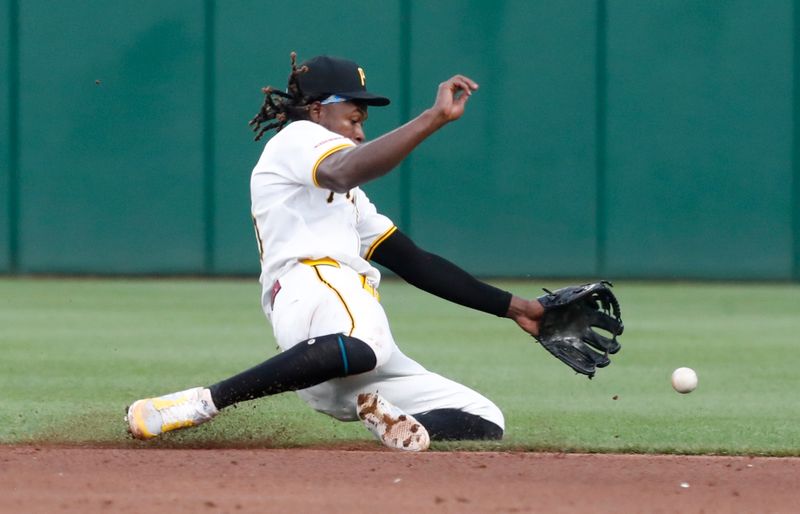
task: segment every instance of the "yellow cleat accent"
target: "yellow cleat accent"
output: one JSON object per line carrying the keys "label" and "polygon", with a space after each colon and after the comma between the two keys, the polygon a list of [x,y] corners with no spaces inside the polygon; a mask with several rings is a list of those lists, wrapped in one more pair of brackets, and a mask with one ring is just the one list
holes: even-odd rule
{"label": "yellow cleat accent", "polygon": [[135,439],[151,439],[167,432],[178,429],[196,426],[208,421],[218,414],[218,409],[214,406],[209,389],[199,387],[155,398],[137,400],[127,410],[128,430]]}
{"label": "yellow cleat accent", "polygon": [[[127,421],[129,422],[129,431],[135,438],[144,439],[148,439],[156,437],[156,434],[151,433],[147,428],[145,417],[141,411],[146,400],[138,400],[131,405],[128,409]],[[137,430],[132,430],[133,426],[135,426]]]}

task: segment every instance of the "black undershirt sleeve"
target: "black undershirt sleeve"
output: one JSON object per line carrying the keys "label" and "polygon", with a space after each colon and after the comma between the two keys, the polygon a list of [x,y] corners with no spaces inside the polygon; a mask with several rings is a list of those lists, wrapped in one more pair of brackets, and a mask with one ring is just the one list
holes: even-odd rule
{"label": "black undershirt sleeve", "polygon": [[459,267],[443,258],[420,249],[415,243],[399,230],[396,230],[373,251],[370,259],[392,271],[409,283],[425,291],[457,304],[502,317],[507,314],[512,297],[510,293],[480,281]]}

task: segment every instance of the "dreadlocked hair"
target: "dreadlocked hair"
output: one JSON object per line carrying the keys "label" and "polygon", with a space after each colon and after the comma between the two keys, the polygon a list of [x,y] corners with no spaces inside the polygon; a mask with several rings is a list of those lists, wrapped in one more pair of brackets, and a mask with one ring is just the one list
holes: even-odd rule
{"label": "dreadlocked hair", "polygon": [[291,52],[291,71],[286,92],[276,89],[271,86],[262,88],[265,98],[260,110],[249,123],[256,135],[254,139],[258,141],[265,132],[275,128],[277,133],[290,121],[308,119],[308,107],[314,99],[304,95],[299,86],[298,77],[309,70],[307,66],[298,67],[296,63],[296,52]]}

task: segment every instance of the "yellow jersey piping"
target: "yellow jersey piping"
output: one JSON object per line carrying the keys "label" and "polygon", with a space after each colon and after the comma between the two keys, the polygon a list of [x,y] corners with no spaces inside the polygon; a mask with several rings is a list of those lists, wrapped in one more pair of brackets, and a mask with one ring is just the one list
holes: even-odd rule
{"label": "yellow jersey piping", "polygon": [[313,182],[316,187],[320,187],[317,178],[317,170],[322,161],[329,156],[334,153],[343,149],[355,146],[354,144],[350,143],[345,143],[336,146],[328,150],[319,157],[315,163],[312,169],[312,178]]}
{"label": "yellow jersey piping", "polygon": [[372,255],[377,247],[386,239],[397,230],[397,226],[393,226],[376,239],[368,249],[365,255],[365,260],[370,260]]}
{"label": "yellow jersey piping", "polygon": [[326,265],[333,266],[339,268],[340,266],[339,262],[333,259],[328,257],[317,259],[304,259],[300,260],[301,263],[307,265],[311,266],[322,265]]}
{"label": "yellow jersey piping", "polygon": [[337,296],[344,307],[351,321],[351,328],[347,336],[352,336],[355,329],[355,321],[353,315],[343,297],[337,289],[323,278],[319,270],[318,265],[310,265],[315,271],[320,281],[332,290]]}

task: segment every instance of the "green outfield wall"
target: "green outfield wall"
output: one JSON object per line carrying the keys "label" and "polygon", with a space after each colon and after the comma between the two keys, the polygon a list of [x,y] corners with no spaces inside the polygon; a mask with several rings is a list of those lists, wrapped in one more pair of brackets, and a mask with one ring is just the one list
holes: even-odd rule
{"label": "green outfield wall", "polygon": [[370,88],[393,98],[390,107],[370,110],[368,137],[386,132],[432,104],[438,82],[460,72],[481,83],[463,119],[429,138],[397,171],[365,188],[379,208],[423,246],[453,259],[477,275],[501,276],[800,280],[800,0],[671,0],[647,3],[636,0],[480,1],[444,2],[403,0],[322,2],[204,1],[0,0],[0,206],[0,274],[255,274],[259,268],[249,211],[249,174],[264,144],[253,142],[247,123],[260,106],[262,85],[285,86],[291,49],[303,59],[322,52],[356,59],[366,70]]}

